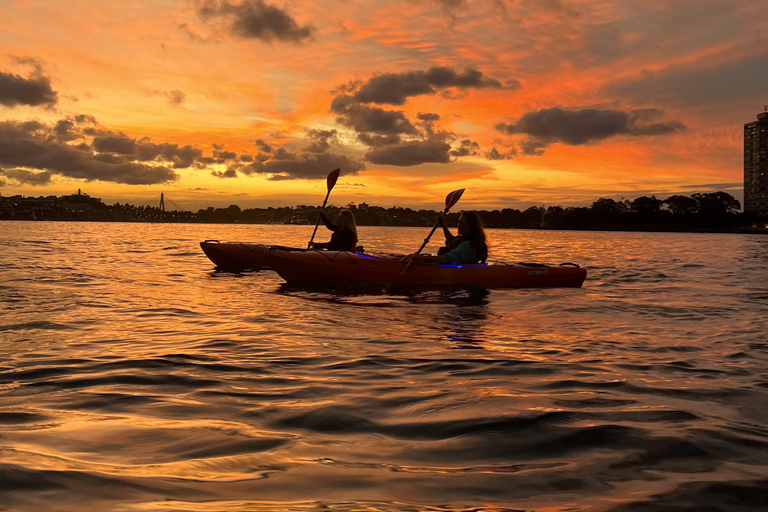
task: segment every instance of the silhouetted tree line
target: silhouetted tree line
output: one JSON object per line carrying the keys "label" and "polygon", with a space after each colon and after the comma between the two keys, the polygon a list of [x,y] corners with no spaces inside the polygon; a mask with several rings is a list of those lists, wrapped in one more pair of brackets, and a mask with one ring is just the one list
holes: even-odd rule
{"label": "silhouetted tree line", "polygon": [[[690,196],[674,195],[662,200],[652,196],[642,196],[633,200],[600,198],[588,207],[533,206],[523,211],[509,208],[498,210],[477,210],[488,228],[524,228],[665,231],[735,231],[753,228],[765,228],[768,219],[740,212],[740,202],[726,192],[696,193]],[[68,207],[53,208],[50,196],[46,201],[46,211],[37,206],[37,215],[30,215],[43,198],[27,201],[26,207],[22,201],[15,206],[6,201],[0,215],[2,219],[73,220],[168,222],[267,224],[314,224],[318,214],[318,207],[302,205],[292,207],[240,209],[237,205],[221,208],[208,207],[195,213],[188,211],[164,211],[159,208],[116,204],[109,206],[91,198],[87,208],[76,209]],[[432,226],[440,213],[433,210],[363,205],[350,204],[345,207],[352,209],[359,225],[380,226]],[[329,206],[326,211],[332,219],[341,207]],[[454,226],[461,208],[447,216]]]}
{"label": "silhouetted tree line", "polygon": [[583,229],[661,231],[690,230],[736,230],[740,228],[764,227],[767,219],[761,219],[753,215],[740,212],[740,202],[724,191],[711,193],[696,193],[690,196],[674,195],[661,201],[654,196],[642,196],[633,200],[623,199],[618,201],[608,198],[600,198],[588,207],[569,207],[551,206],[547,208],[533,206],[522,212],[515,210],[504,210],[483,213],[488,226],[511,227],[544,227],[554,229]]}
{"label": "silhouetted tree line", "polygon": [[[690,196],[674,195],[662,200],[652,196],[642,196],[633,200],[601,198],[588,207],[567,207],[553,206],[545,207],[533,206],[523,211],[510,208],[490,211],[478,210],[487,227],[505,228],[589,229],[604,230],[672,231],[681,230],[707,231],[720,230],[726,231],[765,226],[768,219],[762,219],[750,214],[740,212],[741,205],[733,196],[724,192],[696,193]],[[303,205],[292,207],[241,210],[235,205],[225,208],[209,208],[198,212],[195,220],[199,222],[217,222],[313,224],[317,218],[317,207]],[[432,210],[417,210],[399,207],[386,208],[375,206],[350,204],[346,207],[352,209],[359,225],[416,226],[431,226],[439,213]],[[332,218],[337,213],[339,207],[332,206],[325,209]],[[459,214],[458,210],[449,214],[449,223],[455,223]]]}
{"label": "silhouetted tree line", "polygon": [[544,220],[548,226],[554,228],[580,229],[633,230],[651,231],[660,230],[729,230],[756,225],[760,219],[748,214],[740,212],[740,203],[729,194],[722,192],[696,193],[690,196],[674,195],[661,201],[654,196],[644,196],[631,200],[598,199],[588,208],[580,207],[563,209],[558,207],[548,208]]}

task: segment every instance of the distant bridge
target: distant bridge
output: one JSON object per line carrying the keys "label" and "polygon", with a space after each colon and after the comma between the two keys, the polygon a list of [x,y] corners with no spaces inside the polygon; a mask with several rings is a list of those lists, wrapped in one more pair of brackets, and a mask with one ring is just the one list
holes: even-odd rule
{"label": "distant bridge", "polygon": [[141,206],[147,206],[156,207],[163,211],[187,211],[190,209],[185,208],[164,195],[162,192],[160,195],[150,199],[141,203]]}

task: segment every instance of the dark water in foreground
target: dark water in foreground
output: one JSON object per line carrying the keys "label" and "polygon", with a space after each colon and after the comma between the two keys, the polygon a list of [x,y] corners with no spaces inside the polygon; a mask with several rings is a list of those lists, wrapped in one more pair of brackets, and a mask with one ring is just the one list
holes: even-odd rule
{"label": "dark water in foreground", "polygon": [[[768,237],[753,235],[492,231],[493,256],[506,261],[581,262],[590,273],[583,289],[462,291],[436,290],[310,290],[286,287],[274,272],[218,273],[197,246],[205,238],[305,245],[312,227],[0,222],[0,510],[23,511],[395,511],[494,510],[579,511],[768,511]],[[360,237],[368,249],[410,252],[420,245],[427,229],[363,228]]]}

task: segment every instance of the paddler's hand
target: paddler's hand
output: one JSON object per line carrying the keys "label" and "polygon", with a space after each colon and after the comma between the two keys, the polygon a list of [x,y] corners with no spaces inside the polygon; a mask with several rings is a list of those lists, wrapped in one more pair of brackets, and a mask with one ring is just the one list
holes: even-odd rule
{"label": "paddler's hand", "polygon": [[413,253],[405,256],[400,259],[400,261],[407,262],[423,262],[424,258],[422,254],[418,253]]}

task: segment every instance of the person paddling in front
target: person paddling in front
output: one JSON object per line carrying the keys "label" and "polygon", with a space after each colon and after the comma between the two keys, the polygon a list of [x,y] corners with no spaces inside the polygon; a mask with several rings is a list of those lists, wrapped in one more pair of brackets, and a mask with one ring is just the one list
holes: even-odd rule
{"label": "person paddling in front", "polygon": [[358,241],[356,221],[353,212],[348,209],[341,209],[338,215],[335,223],[330,221],[324,212],[320,211],[320,219],[329,230],[333,231],[330,241],[323,243],[312,242],[309,248],[342,251],[355,251]]}
{"label": "person paddling in front", "polygon": [[405,256],[402,260],[426,263],[459,264],[457,265],[483,263],[487,260],[488,253],[487,240],[482,221],[476,212],[470,211],[463,211],[460,216],[457,224],[458,236],[453,236],[445,224],[444,216],[440,217],[438,223],[442,226],[446,241],[446,245],[439,250],[437,255],[428,255],[416,253]]}

